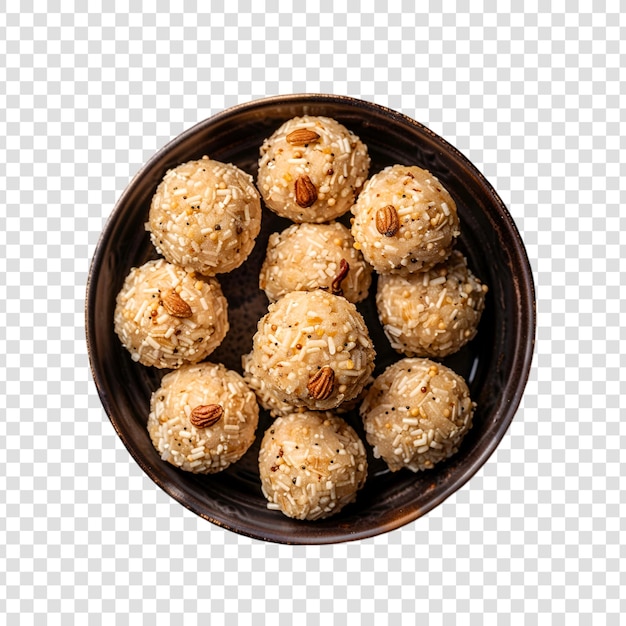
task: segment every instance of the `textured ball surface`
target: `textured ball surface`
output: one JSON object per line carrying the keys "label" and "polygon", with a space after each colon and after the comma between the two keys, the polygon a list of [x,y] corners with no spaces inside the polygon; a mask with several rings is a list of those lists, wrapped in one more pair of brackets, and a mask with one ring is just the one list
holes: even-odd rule
{"label": "textured ball surface", "polygon": [[367,460],[364,446],[354,430],[341,418],[329,412],[303,412],[280,417],[274,421],[263,437],[259,457],[259,468],[263,492],[268,501],[268,507],[278,509],[291,518],[313,520],[324,518],[337,513],[346,505],[355,500],[358,491],[365,483],[367,472]]}
{"label": "textured ball surface", "polygon": [[371,266],[365,262],[361,253],[353,247],[354,241],[349,230],[337,221],[330,224],[295,224],[280,233],[273,233],[270,237],[264,262],[261,269],[259,283],[270,301],[274,302],[291,291],[312,291],[321,288],[342,296],[354,303],[364,300],[367,296],[371,281]]}
{"label": "textured ball surface", "polygon": [[134,361],[138,361],[145,365],[161,368],[176,368],[185,363],[196,363],[207,357],[219,346],[229,330],[227,303],[217,279],[198,276],[160,258],[131,270],[117,296],[114,317],[114,328],[123,345],[128,349]]}
{"label": "textured ball surface", "polygon": [[335,408],[359,395],[373,370],[375,353],[365,322],[355,306],[344,298],[319,290],[314,292],[291,292],[270,306],[267,314],[259,321],[251,353],[243,358],[244,374],[254,388],[259,390],[259,397],[272,397],[281,403],[306,407],[312,410],[326,410]]}
{"label": "textured ball surface", "polygon": [[291,119],[278,128],[261,146],[257,185],[267,207],[279,215],[298,223],[305,222],[321,223],[330,221],[346,213],[350,208],[367,177],[370,161],[367,148],[355,134],[333,119],[326,117],[304,116]]}
{"label": "textured ball surface", "polygon": [[147,428],[154,446],[164,460],[186,471],[197,473],[212,473],[219,472],[240,459],[253,443],[258,421],[259,410],[254,394],[247,386],[241,376],[221,365],[206,362],[193,365],[187,365],[163,377],[160,388],[152,394]]}
{"label": "textured ball surface", "polygon": [[426,170],[413,166],[395,165],[386,168],[369,179],[351,210],[354,216],[352,230],[356,245],[361,249],[366,260],[380,273],[395,272],[405,274],[426,270],[449,257],[455,239],[460,233],[456,205],[453,199],[436,177]]}
{"label": "textured ball surface", "polygon": [[379,277],[376,298],[378,313],[386,335],[394,349],[409,356],[444,357],[457,351],[475,337],[484,307],[487,288],[469,269],[465,257],[458,251],[453,251],[449,259],[428,271],[406,275],[386,274]]}
{"label": "textured ball surface", "polygon": [[475,404],[471,401],[468,388],[463,378],[450,369],[429,359],[405,358],[388,367],[374,382],[360,408],[368,443],[373,447],[374,456],[384,460],[392,472],[405,468],[415,472],[430,469],[437,463],[456,453],[463,438],[471,427]]}
{"label": "textured ball surface", "polygon": [[152,200],[147,227],[151,234],[152,241],[157,250],[170,262],[205,275],[211,275],[228,272],[240,266],[251,252],[260,231],[261,217],[260,197],[250,176],[232,164],[226,164],[206,158],[188,162],[169,170],[158,187]]}

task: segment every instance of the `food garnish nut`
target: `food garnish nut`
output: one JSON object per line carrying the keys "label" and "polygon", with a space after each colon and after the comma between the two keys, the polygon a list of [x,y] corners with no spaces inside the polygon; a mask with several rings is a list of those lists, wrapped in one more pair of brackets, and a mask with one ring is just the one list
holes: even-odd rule
{"label": "food garnish nut", "polygon": [[220,420],[223,414],[223,408],[217,404],[213,404],[209,405],[201,405],[194,408],[191,413],[190,417],[190,421],[193,426],[197,428],[206,428],[212,426]]}
{"label": "food garnish nut", "polygon": [[376,212],[376,227],[379,233],[387,237],[391,237],[396,234],[400,226],[397,212],[393,205],[387,205]]}
{"label": "food garnish nut", "polygon": [[336,295],[343,296],[342,283],[347,276],[350,269],[349,263],[344,259],[342,258],[339,265],[339,269],[337,274],[333,280],[331,287],[332,294]]}
{"label": "food garnish nut", "polygon": [[165,310],[174,317],[185,318],[191,317],[193,313],[189,304],[184,300],[180,296],[176,291],[170,290],[164,296],[162,300]]}
{"label": "food garnish nut", "polygon": [[286,141],[293,145],[303,145],[316,142],[320,139],[320,135],[317,133],[306,128],[301,128],[293,131],[286,136]]}
{"label": "food garnish nut", "polygon": [[333,393],[335,382],[335,371],[329,366],[324,366],[309,378],[309,381],[307,387],[310,397],[319,400],[327,399]]}
{"label": "food garnish nut", "polygon": [[300,175],[295,182],[295,199],[297,204],[302,207],[305,208],[312,206],[316,201],[318,196],[316,187],[311,180],[308,175]]}

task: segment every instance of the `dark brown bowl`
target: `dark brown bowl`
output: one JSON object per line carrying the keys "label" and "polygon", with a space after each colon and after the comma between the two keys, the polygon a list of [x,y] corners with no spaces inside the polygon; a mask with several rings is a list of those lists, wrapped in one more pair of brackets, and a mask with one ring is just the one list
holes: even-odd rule
{"label": "dark brown bowl", "polygon": [[[387,108],[351,98],[331,95],[291,95],[264,99],[233,107],[190,128],[158,152],[133,179],[120,198],[105,227],[92,262],[87,289],[86,316],[88,348],[94,379],[106,412],[127,449],[150,478],[175,499],[205,519],[237,533],[268,541],[298,544],[322,544],[366,538],[398,528],[427,513],[464,484],[489,458],[506,432],[520,402],[530,368],[535,332],[535,302],[532,275],[522,240],[504,204],[479,171],[451,145],[414,120]],[[218,475],[200,476],[186,473],[160,460],[145,430],[150,396],[165,372],[134,363],[113,332],[115,298],[129,269],[157,256],[144,229],[152,195],[167,169],[207,154],[213,159],[233,163],[256,176],[259,146],[284,120],[304,114],[334,117],[356,133],[367,144],[372,160],[371,174],[393,163],[421,165],[439,177],[457,203],[462,232],[458,246],[467,256],[472,269],[489,287],[486,307],[476,339],[444,363],[465,377],[477,406],[473,427],[456,455],[428,472],[414,474],[408,470],[392,473],[369,453],[369,477],[356,502],[328,520],[313,522],[294,521],[266,507],[258,476],[257,459],[260,439],[271,418],[262,413],[255,443],[242,460]],[[250,350],[256,324],[267,308],[266,296],[258,289],[258,274],[269,234],[289,224],[265,209],[262,231],[252,255],[241,268],[219,278],[229,302],[230,332],[225,341],[209,359],[241,372],[240,355]],[[377,354],[375,375],[401,356],[391,349],[382,331],[373,302],[374,284],[369,299],[359,307],[371,330]],[[348,415],[349,422],[364,436],[357,413]]]}

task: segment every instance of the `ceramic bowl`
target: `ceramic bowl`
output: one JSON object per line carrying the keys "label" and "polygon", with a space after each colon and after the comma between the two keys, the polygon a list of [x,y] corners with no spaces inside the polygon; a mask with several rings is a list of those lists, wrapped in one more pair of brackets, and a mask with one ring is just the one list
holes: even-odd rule
{"label": "ceramic bowl", "polygon": [[[150,159],[122,193],[104,229],[92,261],[87,290],[86,313],[88,347],[93,376],[104,408],[121,440],[146,474],[172,497],[203,518],[226,529],[261,540],[297,544],[324,544],[370,537],[398,528],[429,512],[469,480],[494,452],[515,415],[529,374],[535,336],[535,302],[532,275],[523,242],[506,207],[482,174],[455,148],[421,124],[397,112],[372,103],[343,96],[308,94],[271,97],[235,106],[200,123],[178,136]],[[267,507],[259,482],[257,461],[260,438],[272,419],[262,411],[255,443],[240,461],[219,474],[206,476],[186,473],[161,460],[150,441],[146,428],[150,396],[165,372],[133,362],[113,331],[115,299],[130,268],[157,256],[144,227],[153,193],[168,168],[205,155],[220,161],[233,163],[256,177],[260,143],[288,118],[304,114],[330,116],[356,133],[367,144],[372,161],[370,175],[391,164],[417,165],[433,172],[455,198],[461,222],[461,235],[457,246],[468,258],[470,267],[489,287],[485,309],[476,338],[456,354],[442,361],[466,379],[477,408],[472,427],[455,456],[428,471],[415,474],[407,470],[391,473],[380,459],[374,459],[368,446],[369,475],[355,502],[327,520],[312,522],[294,521]],[[264,208],[262,230],[252,254],[240,268],[219,278],[228,301],[231,329],[223,345],[208,358],[241,372],[240,356],[250,350],[258,319],[266,312],[268,301],[258,287],[258,275],[270,233],[285,228],[289,223]],[[400,357],[384,337],[374,306],[375,282],[366,301],[359,306],[369,327],[377,353],[375,375]],[[346,417],[363,438],[363,430],[356,412]]]}

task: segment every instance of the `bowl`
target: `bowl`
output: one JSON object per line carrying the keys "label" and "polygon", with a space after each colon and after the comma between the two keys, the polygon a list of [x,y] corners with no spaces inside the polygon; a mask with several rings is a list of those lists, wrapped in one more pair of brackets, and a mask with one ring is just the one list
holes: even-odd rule
{"label": "bowl", "polygon": [[[523,242],[507,209],[487,180],[457,149],[419,123],[393,110],[365,101],[334,95],[309,94],[271,97],[235,106],[195,125],[170,142],[147,162],[121,195],[106,224],[93,257],[87,286],[86,323],[88,348],[93,377],[104,408],[123,443],[144,472],[174,499],[206,520],[237,533],[265,541],[296,544],[325,544],[366,538],[396,529],[426,514],[468,481],[493,453],[511,423],[522,396],[530,368],[535,336],[535,302],[532,275]],[[255,177],[260,144],[287,119],[304,114],[329,116],[344,124],[367,144],[372,161],[370,175],[393,163],[421,166],[437,175],[456,201],[462,230],[457,247],[467,256],[471,268],[490,288],[476,339],[442,362],[466,378],[477,407],[473,426],[456,454],[429,471],[416,474],[406,470],[393,473],[368,450],[368,480],[355,501],[333,517],[315,522],[295,521],[268,507],[261,491],[257,462],[260,440],[272,418],[262,411],[254,445],[239,462],[216,475],[196,475],[184,472],[161,460],[151,443],[146,428],[150,397],[166,371],[135,364],[112,330],[115,299],[130,268],[157,256],[144,228],[152,196],[166,171],[180,163],[207,155],[216,160],[233,163]],[[258,319],[266,312],[268,301],[258,286],[258,275],[270,233],[284,228],[290,223],[264,208],[262,230],[252,254],[239,269],[218,277],[229,303],[230,332],[221,347],[208,358],[241,372],[240,356],[250,350]],[[400,357],[385,339],[373,302],[374,284],[366,301],[358,306],[367,321],[377,353],[375,376]],[[357,412],[346,417],[364,439]]]}

